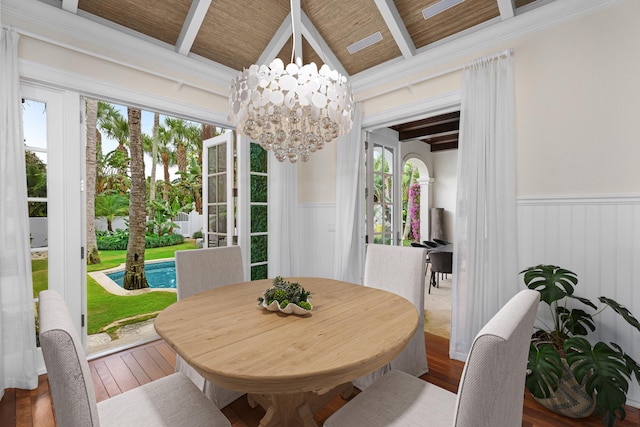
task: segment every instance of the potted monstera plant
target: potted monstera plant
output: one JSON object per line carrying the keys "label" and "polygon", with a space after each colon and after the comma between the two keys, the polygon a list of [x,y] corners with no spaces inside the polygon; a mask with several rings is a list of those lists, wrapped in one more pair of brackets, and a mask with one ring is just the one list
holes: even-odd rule
{"label": "potted monstera plant", "polygon": [[626,415],[624,407],[630,382],[635,378],[640,383],[640,365],[615,342],[590,342],[585,338],[596,329],[594,317],[609,307],[640,332],[640,323],[626,308],[611,298],[599,296],[600,308],[589,299],[573,295],[579,277],[573,272],[555,265],[537,265],[522,271],[524,282],[528,288],[540,292],[540,301],[548,306],[553,323],[538,322],[543,326],[537,327],[531,339],[526,382],[526,387],[538,402],[557,413],[574,417],[584,417],[590,415],[595,408],[597,414],[602,415],[605,426],[614,426],[618,419],[623,420]]}

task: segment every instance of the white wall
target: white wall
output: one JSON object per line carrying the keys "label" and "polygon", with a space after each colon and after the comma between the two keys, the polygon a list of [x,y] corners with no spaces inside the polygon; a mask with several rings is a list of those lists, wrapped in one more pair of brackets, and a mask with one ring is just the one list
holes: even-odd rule
{"label": "white wall", "polygon": [[433,189],[433,207],[444,208],[445,216],[444,216],[446,235],[445,240],[452,241],[454,235],[455,225],[456,198],[457,186],[457,170],[458,150],[448,150],[431,153],[433,165],[433,175],[434,181],[432,185]]}

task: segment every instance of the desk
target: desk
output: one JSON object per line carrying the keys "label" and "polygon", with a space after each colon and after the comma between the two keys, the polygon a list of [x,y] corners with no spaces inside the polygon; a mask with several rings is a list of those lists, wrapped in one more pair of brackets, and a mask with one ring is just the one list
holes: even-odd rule
{"label": "desk", "polygon": [[286,315],[261,309],[256,300],[272,283],[272,279],[236,284],[212,290],[181,300],[162,311],[155,320],[155,330],[181,356],[209,381],[230,389],[247,392],[250,404],[259,404],[267,410],[260,426],[316,425],[312,415],[338,394],[351,391],[351,381],[386,364],[402,351],[415,332],[418,322],[418,314],[413,304],[400,296],[381,290],[329,279],[299,277],[286,279],[298,282],[311,293],[312,311],[308,316]]}

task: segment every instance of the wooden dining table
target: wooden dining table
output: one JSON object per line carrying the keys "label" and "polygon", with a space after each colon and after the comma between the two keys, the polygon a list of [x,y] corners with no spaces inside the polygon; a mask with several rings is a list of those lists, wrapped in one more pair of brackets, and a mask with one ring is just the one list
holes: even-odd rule
{"label": "wooden dining table", "polygon": [[414,334],[418,324],[418,314],[413,304],[398,295],[370,287],[323,278],[297,277],[285,279],[297,282],[311,293],[312,312],[304,316],[263,310],[256,300],[273,282],[269,279],[235,284],[207,291],[179,301],[162,311],[155,320],[155,330],[179,355],[206,379],[225,388],[246,392],[251,406],[260,405],[267,411],[259,426],[317,426],[312,416],[338,394],[349,394],[352,390],[351,381],[385,365],[401,352]]}

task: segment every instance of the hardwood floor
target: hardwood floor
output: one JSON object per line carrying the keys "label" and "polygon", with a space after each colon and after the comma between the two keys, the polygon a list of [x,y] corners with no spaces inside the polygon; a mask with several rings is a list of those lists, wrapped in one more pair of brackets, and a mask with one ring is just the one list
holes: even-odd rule
{"label": "hardwood floor", "polygon": [[[164,341],[156,341],[132,349],[91,361],[90,369],[94,384],[97,400],[100,401],[172,373],[175,365],[175,353]],[[53,412],[46,376],[40,376],[37,390],[7,389],[0,405],[0,427],[55,427]],[[430,372],[422,377],[426,381],[456,392],[464,363],[448,359],[448,339],[426,333],[427,350]],[[523,427],[576,426],[603,426],[599,416],[593,415],[589,418],[577,420],[561,417],[538,405],[526,391],[524,404]],[[258,426],[264,412],[261,408],[250,408],[245,398],[240,398],[222,410],[234,427],[251,427]],[[331,414],[347,402],[338,396],[314,416],[320,426]],[[626,406],[627,418],[618,426],[625,427],[640,426],[640,410]]]}

